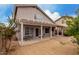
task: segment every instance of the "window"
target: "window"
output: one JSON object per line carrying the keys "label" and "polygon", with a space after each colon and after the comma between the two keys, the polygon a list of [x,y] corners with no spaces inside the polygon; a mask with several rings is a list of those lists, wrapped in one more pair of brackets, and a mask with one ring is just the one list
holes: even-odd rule
{"label": "window", "polygon": [[33,34],[33,28],[25,27],[25,35],[29,35]]}
{"label": "window", "polygon": [[29,28],[27,27],[25,27],[25,35],[28,35],[29,33]]}
{"label": "window", "polygon": [[34,19],[41,20],[43,20],[43,16],[37,15],[38,14],[34,14]]}

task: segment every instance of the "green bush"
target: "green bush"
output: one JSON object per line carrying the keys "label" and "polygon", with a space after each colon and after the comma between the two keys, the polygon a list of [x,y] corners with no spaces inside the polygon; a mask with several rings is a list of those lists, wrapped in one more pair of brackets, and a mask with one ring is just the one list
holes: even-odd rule
{"label": "green bush", "polygon": [[66,31],[64,31],[64,35],[67,36],[71,36],[70,32]]}

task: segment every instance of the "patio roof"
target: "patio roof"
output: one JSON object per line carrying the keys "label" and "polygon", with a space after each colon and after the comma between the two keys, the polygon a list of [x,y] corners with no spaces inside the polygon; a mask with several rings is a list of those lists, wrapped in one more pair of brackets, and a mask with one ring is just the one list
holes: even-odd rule
{"label": "patio roof", "polygon": [[38,21],[26,20],[25,22],[25,19],[23,19],[19,22],[23,22],[23,24],[27,25],[31,25],[42,26],[40,25],[45,26],[50,26],[55,27],[56,25],[52,23],[42,22]]}
{"label": "patio roof", "polygon": [[67,27],[67,25],[57,24],[56,25],[56,26],[61,27]]}

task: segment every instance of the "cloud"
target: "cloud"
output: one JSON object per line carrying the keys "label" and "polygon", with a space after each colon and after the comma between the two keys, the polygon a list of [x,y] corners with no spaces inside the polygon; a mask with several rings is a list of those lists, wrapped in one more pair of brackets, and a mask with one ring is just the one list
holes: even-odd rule
{"label": "cloud", "polygon": [[57,12],[53,12],[52,14],[49,10],[45,10],[45,13],[54,21],[61,17],[59,13]]}

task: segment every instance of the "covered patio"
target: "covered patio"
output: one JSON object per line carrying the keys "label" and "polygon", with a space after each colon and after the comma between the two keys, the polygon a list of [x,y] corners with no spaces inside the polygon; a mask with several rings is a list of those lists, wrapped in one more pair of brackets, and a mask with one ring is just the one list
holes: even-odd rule
{"label": "covered patio", "polygon": [[47,37],[53,38],[51,37],[56,33],[54,32],[55,26],[55,25],[47,23],[43,22],[45,23],[41,22],[31,21],[23,21],[23,19],[20,23],[19,30],[20,30],[19,35],[21,36],[18,36],[22,39],[19,40],[21,45],[23,45],[24,40],[25,41],[39,39],[40,40],[41,39],[42,41],[42,38]]}
{"label": "covered patio", "polygon": [[56,25],[55,30],[54,28],[55,32],[55,35],[59,36],[59,35],[63,36],[64,34],[65,29],[66,31],[66,26],[62,25]]}

